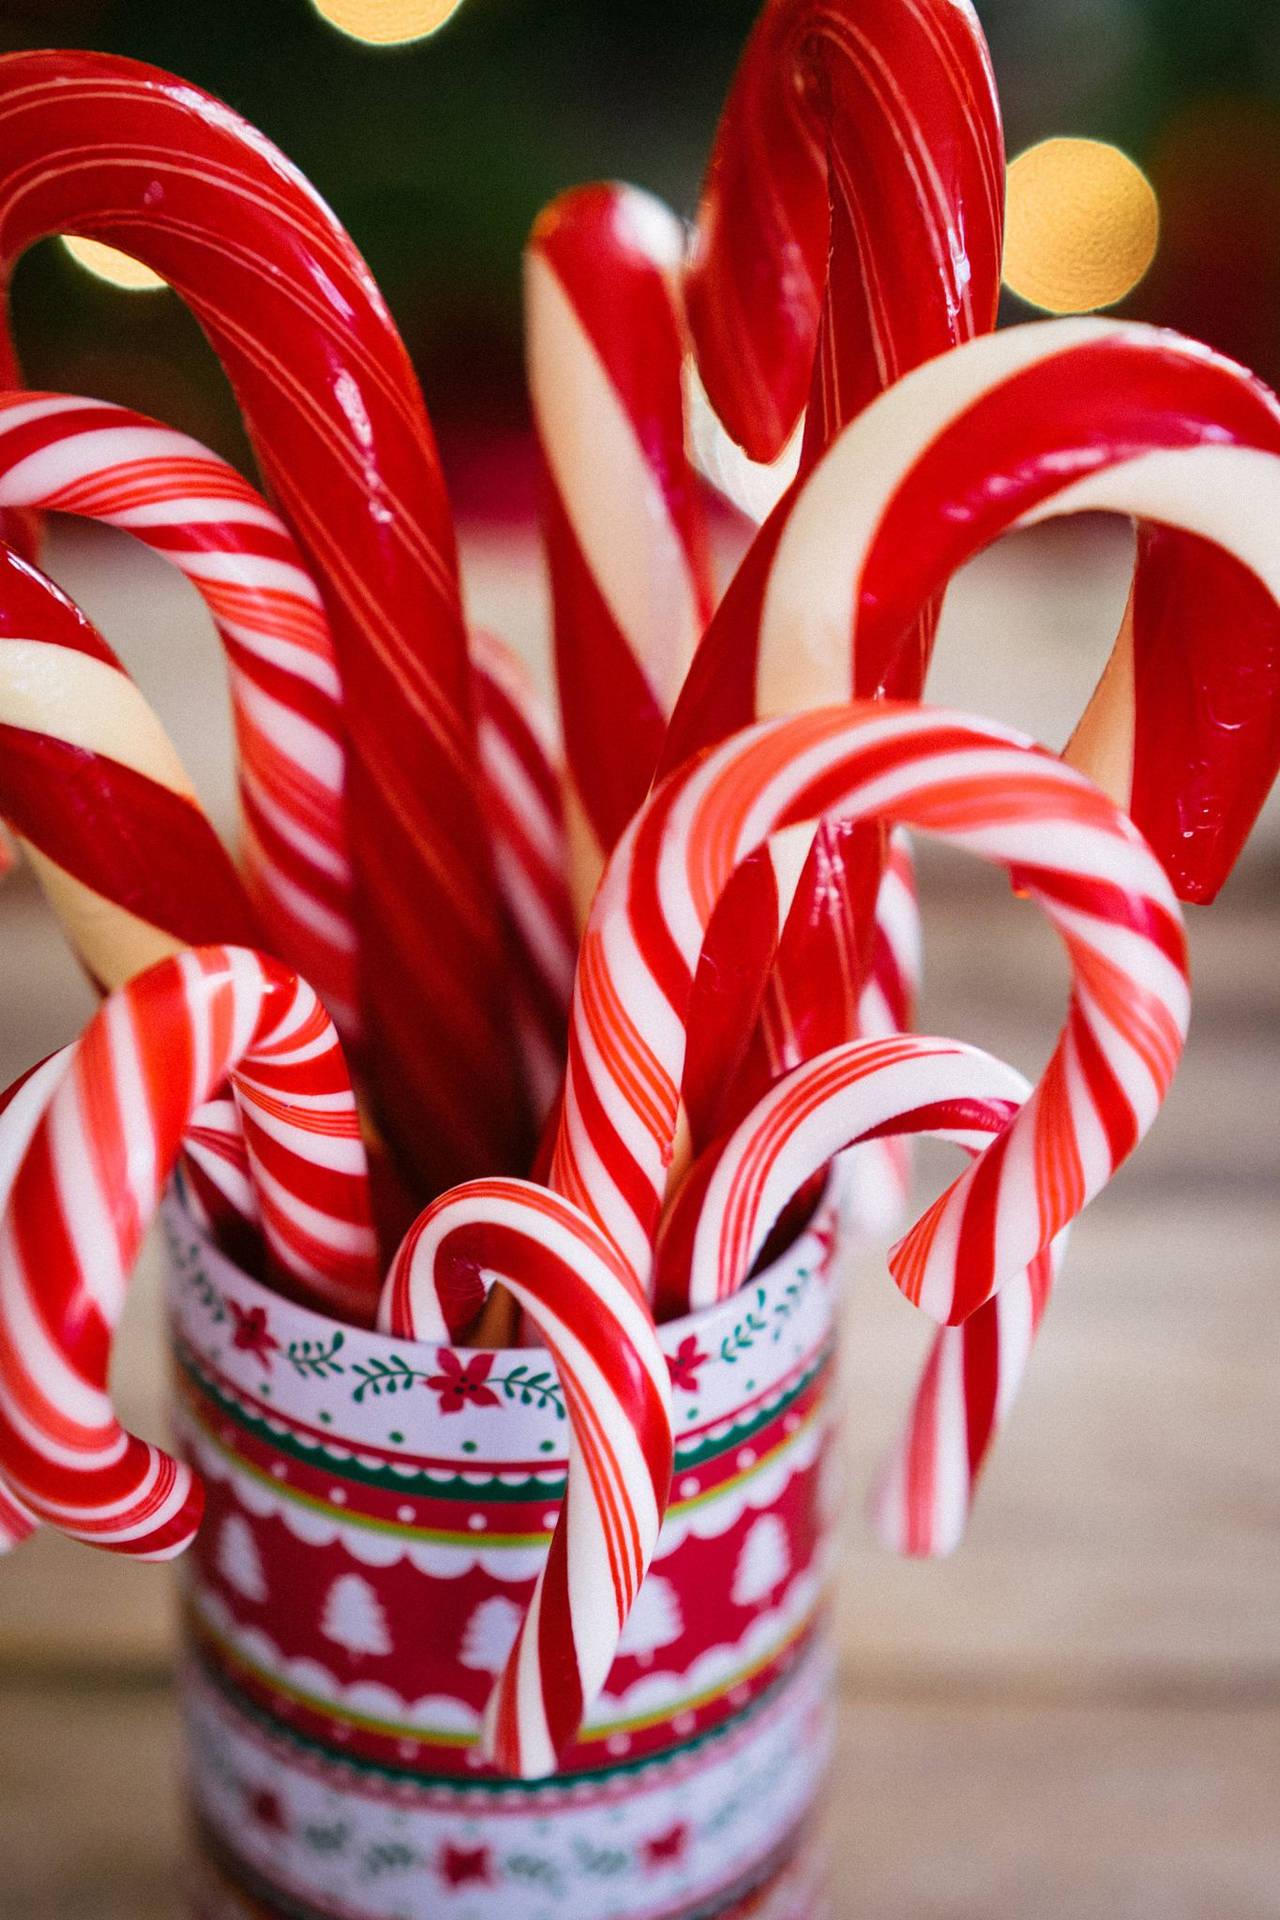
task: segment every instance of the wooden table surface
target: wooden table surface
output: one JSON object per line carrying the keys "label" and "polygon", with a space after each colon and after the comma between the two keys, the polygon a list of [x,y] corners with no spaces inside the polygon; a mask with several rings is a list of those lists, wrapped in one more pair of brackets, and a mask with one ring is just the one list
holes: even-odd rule
{"label": "wooden table surface", "polygon": [[[1274,816],[1214,912],[1191,915],[1197,1001],[1192,1040],[1171,1099],[1145,1147],[1082,1221],[1020,1408],[999,1449],[965,1547],[942,1565],[896,1563],[873,1545],[859,1507],[872,1465],[892,1431],[926,1332],[869,1253],[850,1277],[844,1371],[850,1486],[839,1610],[840,1732],[826,1826],[837,1920],[1152,1920],[1259,1920],[1280,1914],[1280,1348],[1280,854]],[[167,1575],[41,1535],[0,1571],[0,1920],[178,1920],[181,1836],[180,1770],[169,1685],[173,1639]],[[1122,592],[1128,552],[1119,536],[1087,530],[1021,539],[974,568],[953,594],[935,691],[1060,739],[1102,655]],[[921,1026],[985,1043],[1034,1073],[1062,1018],[1065,968],[1034,910],[971,865],[941,855],[925,861],[928,988]],[[224,710],[215,651],[184,588],[99,537],[58,543],[59,573],[100,618],[164,711],[216,813],[225,819]],[[0,891],[9,985],[0,1042],[3,1079],[72,1034],[91,1003],[25,874]],[[525,548],[490,536],[470,544],[472,602],[501,629],[537,645],[540,615]],[[117,1370],[121,1403],[144,1432],[164,1427],[154,1263],[143,1265]]]}

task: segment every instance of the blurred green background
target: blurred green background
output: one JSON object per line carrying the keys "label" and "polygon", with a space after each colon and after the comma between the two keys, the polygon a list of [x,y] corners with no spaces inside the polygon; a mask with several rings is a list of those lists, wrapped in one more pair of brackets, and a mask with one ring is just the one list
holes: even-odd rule
{"label": "blurred green background", "polygon": [[[690,212],[720,105],[757,4],[746,0],[469,0],[434,38],[400,49],[367,49],[337,34],[302,0],[0,0],[0,45],[84,45],[143,57],[215,91],[270,134],[330,199],[370,261],[419,365],[449,463],[465,466],[466,443],[518,434],[524,422],[518,309],[520,245],[539,206],[568,184],[609,175],[631,178]],[[1280,384],[1280,9],[1275,0],[979,0],[1003,100],[1009,153],[1051,133],[1089,134],[1117,141],[1148,169],[1162,202],[1162,243],[1154,268],[1125,310],[1202,336]],[[193,323],[170,295],[131,296],[97,285],[49,243],[22,264],[14,291],[19,336],[31,382],[142,404],[235,456],[243,452],[229,398]]]}

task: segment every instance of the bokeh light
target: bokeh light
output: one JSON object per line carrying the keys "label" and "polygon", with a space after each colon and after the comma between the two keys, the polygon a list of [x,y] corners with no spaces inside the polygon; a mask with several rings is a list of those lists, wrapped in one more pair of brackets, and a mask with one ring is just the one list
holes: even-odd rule
{"label": "bokeh light", "polygon": [[1142,279],[1155,255],[1159,231],[1159,211],[1155,191],[1139,167],[1117,147],[1095,140],[1059,138],[1043,141],[1020,154],[1009,166],[1003,270],[1004,283],[1026,302],[1051,313],[1083,312],[1112,305],[1123,298]]}
{"label": "bokeh light", "polygon": [[62,242],[67,251],[77,263],[96,277],[117,287],[131,291],[148,291],[164,288],[167,284],[162,277],[126,253],[99,241],[78,236],[63,235]]}
{"label": "bokeh light", "polygon": [[409,43],[432,34],[446,22],[461,4],[461,0],[311,0],[316,12],[327,22],[352,39],[371,45],[392,45]]}

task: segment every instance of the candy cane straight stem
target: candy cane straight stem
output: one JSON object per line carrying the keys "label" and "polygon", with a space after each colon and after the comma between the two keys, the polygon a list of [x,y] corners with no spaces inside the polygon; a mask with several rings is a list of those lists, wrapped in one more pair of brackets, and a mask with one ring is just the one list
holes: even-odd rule
{"label": "candy cane straight stem", "polygon": [[1038,1253],[1103,1185],[1144,1134],[1167,1091],[1181,1048],[1189,1012],[1184,928],[1169,882],[1132,824],[1089,782],[1017,734],[960,716],[893,702],[809,712],[747,731],[662,784],[620,843],[603,879],[583,942],[571,1017],[569,1067],[551,1182],[595,1219],[646,1282],[673,1147],[692,981],[712,912],[732,873],[773,832],[826,815],[918,827],[1013,869],[1064,939],[1076,979],[1068,1019],[1043,1078],[1020,1115],[894,1249],[890,1264],[902,1291],[939,1321],[961,1320]]}
{"label": "candy cane straight stem", "polygon": [[563,767],[550,716],[526,666],[491,633],[472,633],[471,644],[479,718],[478,741],[486,814],[494,848],[496,872],[511,949],[510,985],[535,1117],[541,1125],[561,1082],[577,937],[568,879]]}
{"label": "candy cane straight stem", "polygon": [[477,1169],[519,1164],[528,1146],[528,1119],[503,983],[504,953],[488,842],[474,776],[475,737],[466,647],[458,600],[453,531],[427,416],[408,358],[367,268],[325,203],[269,143],[216,100],[156,69],[106,55],[58,52],[8,55],[0,66],[0,251],[7,268],[32,241],[51,232],[77,232],[120,247],[159,271],[193,309],[229,374],[266,481],[323,592],[342,674],[349,749],[347,812],[358,899],[361,1002],[377,1106],[398,1153],[423,1183],[440,1186]]}
{"label": "candy cane straight stem", "polygon": [[576,189],[553,202],[536,220],[524,258],[530,392],[545,471],[544,535],[552,599],[556,668],[574,827],[574,890],[583,919],[603,860],[650,786],[670,712],[713,605],[713,585],[698,482],[686,456],[682,367],[685,343],[677,280],[685,242],[683,226],[663,204],[630,186],[604,184]]}
{"label": "candy cane straight stem", "polygon": [[277,1282],[344,1316],[372,1318],[378,1282],[355,1106],[336,1035],[313,991],[277,963],[242,949],[203,948],[161,963],[111,996],[86,1028],[32,1136],[13,1183],[0,1227],[0,1470],[32,1513],[83,1540],[142,1558],[167,1558],[190,1541],[202,1502],[188,1468],[120,1429],[106,1391],[110,1349],[134,1261],[191,1118],[228,1074],[241,1116]]}
{"label": "candy cane straight stem", "polygon": [[668,1493],[673,1451],[668,1368],[637,1279],[599,1229],[572,1204],[530,1182],[475,1181],[439,1199],[418,1220],[391,1265],[380,1308],[380,1323],[390,1332],[420,1340],[450,1340],[467,1330],[490,1283],[500,1279],[540,1329],[560,1373],[570,1420],[570,1456],[565,1498],[542,1573],[485,1717],[484,1755],[504,1771],[532,1778],[551,1772],[607,1678],[626,1619],[653,1553]]}
{"label": "candy cane straight stem", "polygon": [[312,982],[349,1038],[358,1039],[355,924],[344,812],[346,752],[338,674],[321,599],[286,528],[239,475],[192,440],[126,409],[58,395],[19,394],[0,397],[0,503],[78,513],[128,531],[179,568],[203,595],[226,651],[238,748],[246,879],[273,950]]}
{"label": "candy cane straight stem", "polygon": [[[33,1133],[65,1071],[71,1052],[70,1047],[59,1050],[20,1076],[0,1097],[0,1207],[6,1203],[12,1184]],[[0,1478],[0,1555],[13,1549],[35,1530],[39,1521],[12,1490]]]}
{"label": "candy cane straight stem", "polygon": [[942,1556],[956,1549],[963,1537],[982,1472],[1017,1396],[1062,1258],[1062,1235],[960,1325],[939,1328],[918,1384],[901,1438],[879,1472],[869,1506],[879,1539],[891,1551],[914,1556]]}

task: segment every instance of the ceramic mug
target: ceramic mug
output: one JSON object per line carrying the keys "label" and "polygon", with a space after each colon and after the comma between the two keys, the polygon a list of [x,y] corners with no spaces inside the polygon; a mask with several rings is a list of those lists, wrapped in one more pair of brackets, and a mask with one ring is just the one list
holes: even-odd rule
{"label": "ceramic mug", "polygon": [[182,1697],[194,1814],[202,1857],[196,1903],[203,1920],[274,1914],[305,1920],[685,1920],[716,1914],[811,1920],[820,1907],[813,1860],[802,1844],[824,1768],[832,1689],[824,1603],[838,1490],[831,1387],[838,1207],[830,1200],[779,1262],[730,1300],[660,1330],[672,1377],[677,1438],[672,1497],[661,1540],[604,1692],[557,1776],[537,1783],[504,1779],[478,1761],[480,1715],[531,1592],[564,1491],[568,1431],[559,1379],[542,1349],[459,1350],[361,1332],[278,1297],[236,1268],[200,1234],[176,1197],[167,1205],[178,1442],[207,1489],[207,1517],[184,1563]]}

